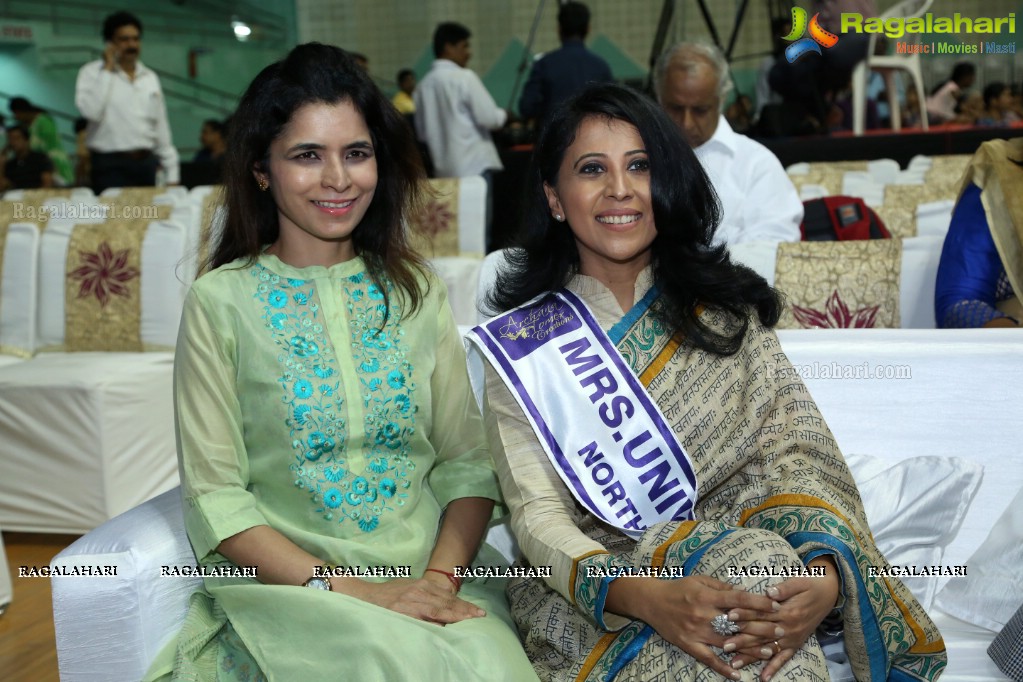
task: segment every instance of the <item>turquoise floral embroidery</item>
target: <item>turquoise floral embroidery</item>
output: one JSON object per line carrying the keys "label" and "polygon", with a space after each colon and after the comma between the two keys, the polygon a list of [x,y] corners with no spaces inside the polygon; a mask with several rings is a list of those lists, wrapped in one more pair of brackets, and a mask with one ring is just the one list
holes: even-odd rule
{"label": "turquoise floral embroidery", "polygon": [[281,399],[288,407],[288,423],[294,455],[290,465],[296,487],[308,492],[318,514],[326,521],[339,524],[354,523],[364,533],[377,529],[382,514],[406,503],[413,462],[409,458],[409,439],[415,432],[415,421],[413,368],[407,360],[407,348],[398,319],[400,312],[395,305],[385,330],[380,329],[384,318],[383,293],[364,273],[343,280],[342,287],[351,322],[353,360],[360,374],[365,414],[366,443],[362,444],[369,460],[364,473],[350,471],[346,458],[345,396],[340,384],[336,355],[322,322],[317,293],[310,281],[279,277],[260,265],[251,270],[257,281],[255,298],[263,304],[263,319],[279,350]]}
{"label": "turquoise floral embroidery", "polygon": [[[386,328],[383,324],[385,314],[384,293],[364,272],[345,279],[344,286],[351,322],[352,345],[354,360],[359,370],[365,414],[366,450],[373,455],[363,478],[355,480],[352,491],[363,503],[367,512],[358,522],[359,528],[368,533],[377,527],[380,512],[392,504],[403,506],[408,496],[409,474],[416,467],[410,458],[410,438],[415,432],[414,370],[408,359],[408,349],[399,320],[400,309],[394,304]],[[393,305],[396,296],[388,283],[388,294]]]}

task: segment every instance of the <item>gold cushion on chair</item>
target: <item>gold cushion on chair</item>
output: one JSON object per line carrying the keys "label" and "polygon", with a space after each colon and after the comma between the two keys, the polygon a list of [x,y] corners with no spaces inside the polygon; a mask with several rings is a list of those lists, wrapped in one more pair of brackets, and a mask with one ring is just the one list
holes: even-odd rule
{"label": "gold cushion on chair", "polygon": [[13,222],[26,222],[36,224],[41,231],[46,227],[50,214],[48,210],[44,209],[43,202],[47,199],[14,199],[0,201],[0,223],[9,224]]}
{"label": "gold cushion on chair", "polygon": [[878,215],[891,235],[898,238],[909,238],[917,236],[918,232],[916,221],[916,206],[900,205],[887,203],[875,209]]}
{"label": "gold cushion on chair", "polygon": [[141,260],[142,244],[149,226],[149,221],[109,221],[93,225],[76,225],[73,229],[68,247],[65,286],[65,349],[69,351],[107,351],[140,352],[144,350],[141,335]]}
{"label": "gold cushion on chair", "polygon": [[951,190],[951,197],[942,196],[937,198],[956,198],[959,186],[964,173],[972,157],[971,155],[941,155],[931,157],[932,165],[925,175],[925,182],[927,186],[937,188],[946,193]]}
{"label": "gold cushion on chair", "polygon": [[116,220],[169,220],[173,211],[173,205],[166,203],[155,203],[155,194],[150,191],[136,191],[140,189],[146,190],[151,188],[133,188],[128,190],[124,190],[117,195],[100,197],[100,203],[110,207],[108,216]]}
{"label": "gold cushion on chair", "polygon": [[775,285],[786,297],[785,306],[777,328],[900,328],[899,287],[901,264],[901,241],[897,239],[835,242],[800,242],[779,244],[775,268]]}
{"label": "gold cushion on chair", "polygon": [[841,193],[845,169],[828,165],[817,165],[811,167],[808,173],[800,175],[798,174],[789,176],[797,190],[801,190],[804,185],[818,185],[825,188],[827,195],[840,195]]}

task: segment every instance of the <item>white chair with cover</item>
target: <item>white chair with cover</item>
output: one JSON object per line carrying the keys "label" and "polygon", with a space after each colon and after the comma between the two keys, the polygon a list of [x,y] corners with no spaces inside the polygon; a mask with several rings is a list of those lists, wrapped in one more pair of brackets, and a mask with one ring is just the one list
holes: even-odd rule
{"label": "white chair with cover", "polygon": [[21,362],[30,357],[34,351],[37,308],[36,292],[39,243],[39,229],[34,223],[8,223],[0,222],[0,367]]}
{"label": "white chair with cover", "polygon": [[413,246],[428,259],[431,265],[447,286],[449,302],[458,324],[470,324],[476,319],[475,296],[476,285],[482,257],[485,253],[487,196],[487,184],[480,176],[461,178],[438,178],[429,180],[430,193],[421,213],[412,219],[410,227]]}
{"label": "white chair with cover", "polygon": [[[863,135],[865,127],[867,91],[869,72],[875,70],[881,72],[885,83],[891,115],[891,128],[898,132],[902,126],[901,113],[894,75],[897,70],[905,71],[913,82],[909,85],[915,89],[920,103],[921,128],[928,131],[928,122],[920,54],[916,52],[896,53],[877,55],[875,51],[879,34],[872,32],[866,58],[857,64],[852,74],[853,114],[853,131],[855,135]],[[902,0],[882,14],[881,19],[894,18],[908,19],[922,16],[930,7],[934,0]],[[908,33],[899,41],[912,49],[921,42],[921,33]],[[893,42],[890,50],[895,49]]]}
{"label": "white chair with cover", "polygon": [[[930,235],[893,240],[893,246],[898,246],[898,301],[899,317],[898,326],[904,329],[935,329],[934,304],[934,291],[937,268],[943,244],[943,237]],[[751,268],[763,277],[773,286],[777,284],[779,243],[769,242],[748,242],[735,245],[730,250],[732,259]],[[835,248],[836,244],[855,244],[855,242],[810,242],[807,249],[824,252]],[[825,269],[832,275],[843,269],[840,263],[833,268]]]}
{"label": "white chair with cover", "polygon": [[81,533],[177,484],[171,383],[173,352],[186,287],[175,272],[184,254],[185,228],[169,222],[140,223],[113,221],[90,225],[77,225],[51,220],[40,241],[36,356],[3,368],[0,379],[0,525],[9,531]]}

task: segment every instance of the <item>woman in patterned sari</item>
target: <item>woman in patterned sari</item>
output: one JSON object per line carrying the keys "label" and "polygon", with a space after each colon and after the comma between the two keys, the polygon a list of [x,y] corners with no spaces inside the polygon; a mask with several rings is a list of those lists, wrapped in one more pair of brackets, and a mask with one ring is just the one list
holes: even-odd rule
{"label": "woman in patterned sari", "polygon": [[[469,385],[461,341],[441,283],[408,246],[404,225],[416,206],[423,173],[410,128],[367,76],[341,49],[314,43],[297,47],[283,60],[264,69],[247,89],[234,116],[225,171],[227,219],[209,257],[211,269],[193,284],[185,304],[175,361],[175,407],[186,530],[200,565],[207,571],[204,588],[193,595],[181,633],[152,666],[146,679],[315,681],[320,680],[535,680],[512,625],[500,582],[461,584],[455,569],[474,560],[499,491],[477,406]],[[255,577],[235,569],[254,566]]]}
{"label": "woman in patterned sari", "polygon": [[[562,106],[547,124],[536,145],[530,179],[532,196],[520,250],[512,252],[489,297],[490,310],[508,310],[564,288],[566,300],[580,300],[654,403],[689,458],[696,480],[696,500],[686,521],[676,516],[649,524],[638,538],[596,516],[573,492],[579,485],[545,449],[555,434],[537,432],[527,386],[506,386],[507,361],[487,363],[484,415],[514,533],[532,566],[552,566],[550,580],[512,580],[508,591],[513,613],[535,670],[543,680],[826,680],[829,676],[816,635],[819,629],[844,630],[845,646],[858,680],[934,680],[946,661],[940,634],[909,591],[897,580],[872,577],[870,568],[886,563],[873,543],[858,491],[832,435],[770,328],[779,316],[779,299],[763,280],[710,244],[719,213],[716,196],[694,155],[662,112],[643,96],[620,86],[595,86]],[[545,338],[571,326],[565,317],[553,324],[537,319],[536,308],[499,316],[482,327]],[[617,454],[604,450],[609,468],[638,457],[626,447]],[[581,404],[613,389],[590,382]],[[623,500],[623,491],[611,484],[601,492],[611,500]],[[563,390],[549,381],[536,389],[543,394]],[[559,422],[586,420],[584,408]],[[562,428],[556,419],[545,422],[554,432]],[[609,410],[599,418],[618,424]],[[593,448],[578,453],[599,460]],[[620,575],[631,568],[650,575]]]}

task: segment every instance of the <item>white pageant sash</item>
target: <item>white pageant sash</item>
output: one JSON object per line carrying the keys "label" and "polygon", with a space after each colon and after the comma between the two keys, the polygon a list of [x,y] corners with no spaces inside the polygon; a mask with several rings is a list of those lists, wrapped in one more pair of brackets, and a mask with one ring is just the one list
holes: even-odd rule
{"label": "white pageant sash", "polygon": [[581,299],[566,290],[541,297],[472,329],[466,336],[485,355],[510,389],[531,424],[556,471],[579,502],[599,518],[637,539],[652,524],[670,520],[690,520],[696,500],[696,480],[691,461],[652,399]]}

